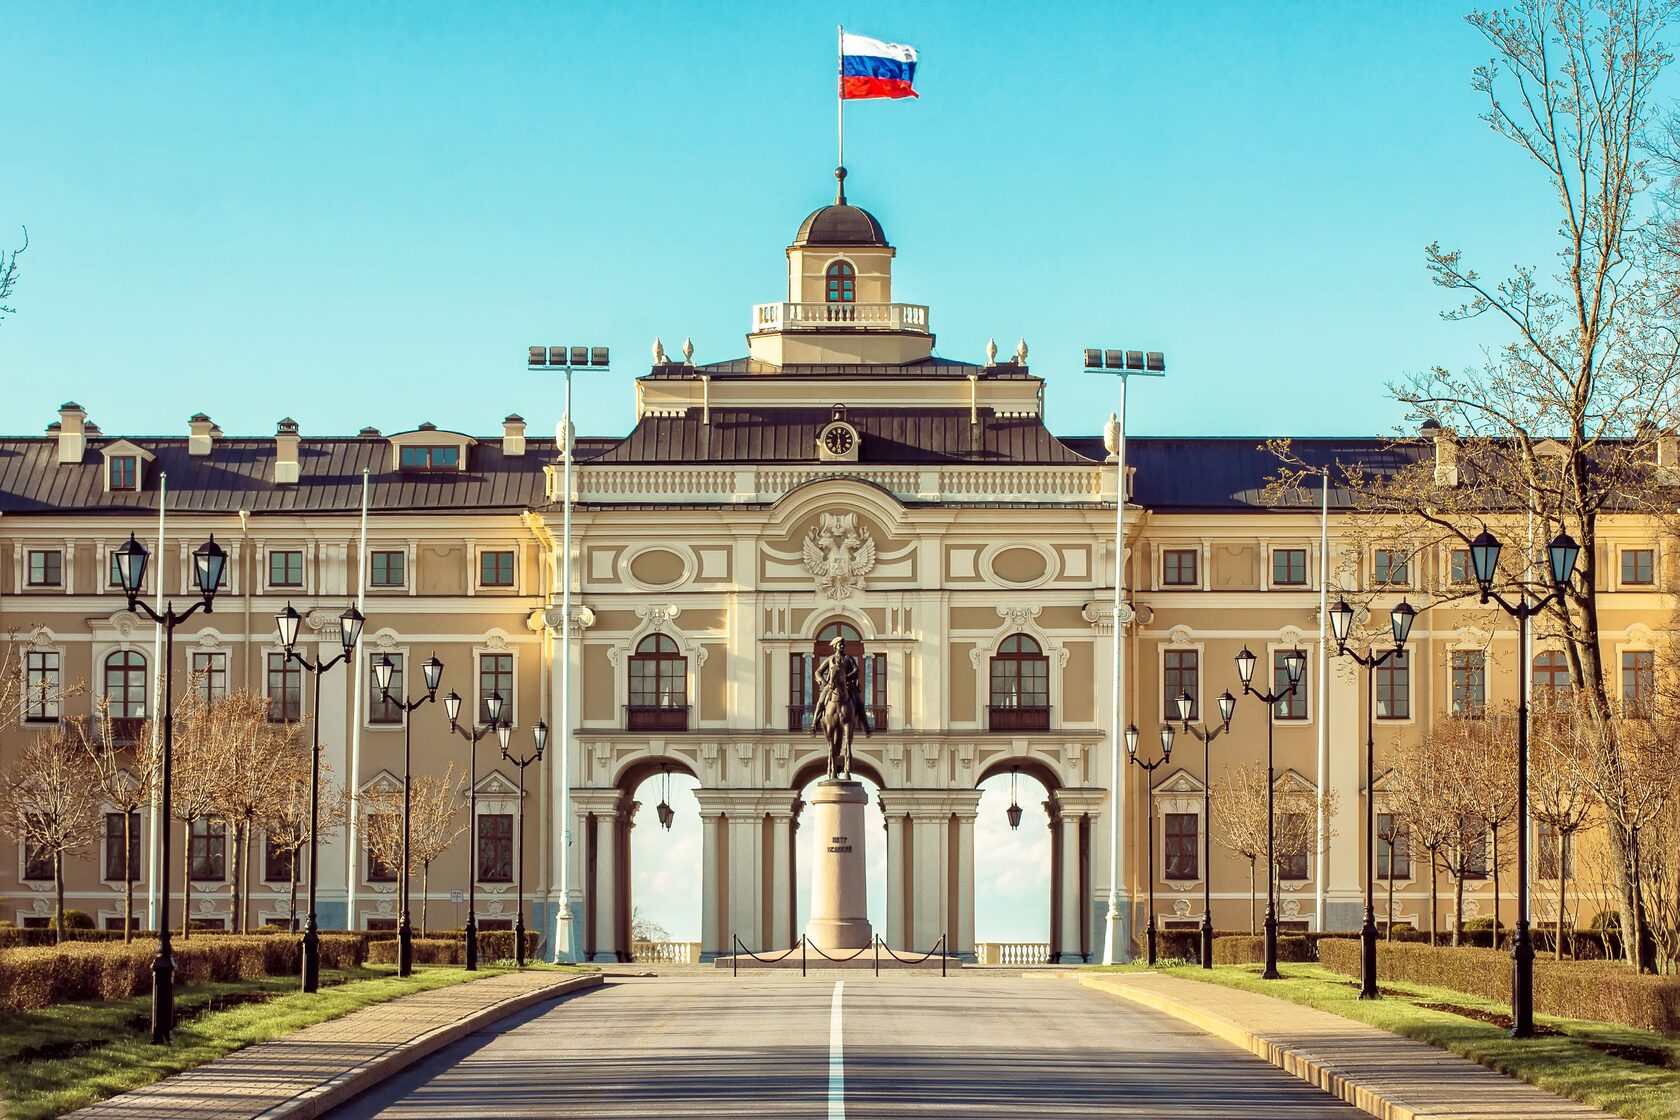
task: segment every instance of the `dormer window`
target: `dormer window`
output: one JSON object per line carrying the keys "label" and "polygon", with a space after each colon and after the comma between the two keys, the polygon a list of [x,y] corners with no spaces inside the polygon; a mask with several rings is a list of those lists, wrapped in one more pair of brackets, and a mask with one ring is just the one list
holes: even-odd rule
{"label": "dormer window", "polygon": [[826,298],[828,303],[851,303],[855,301],[855,270],[852,264],[842,259],[829,265],[826,271]]}
{"label": "dormer window", "polygon": [[119,439],[100,449],[105,461],[105,488],[107,492],[139,491],[143,488],[145,463],[156,458],[151,452],[126,439]]}
{"label": "dormer window", "polygon": [[406,470],[458,470],[460,466],[460,448],[452,446],[405,446],[400,449],[400,468]]}
{"label": "dormer window", "polygon": [[109,489],[113,491],[130,491],[138,489],[138,459],[134,456],[112,456],[109,461]]}

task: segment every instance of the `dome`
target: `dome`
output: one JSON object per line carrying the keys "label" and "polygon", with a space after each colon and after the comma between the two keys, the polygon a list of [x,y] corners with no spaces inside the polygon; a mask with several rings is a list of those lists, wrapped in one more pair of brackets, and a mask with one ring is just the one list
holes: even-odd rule
{"label": "dome", "polygon": [[845,168],[841,167],[835,172],[839,185],[836,202],[812,212],[802,223],[793,242],[793,246],[887,246],[887,241],[879,221],[866,210],[846,203],[844,191]]}

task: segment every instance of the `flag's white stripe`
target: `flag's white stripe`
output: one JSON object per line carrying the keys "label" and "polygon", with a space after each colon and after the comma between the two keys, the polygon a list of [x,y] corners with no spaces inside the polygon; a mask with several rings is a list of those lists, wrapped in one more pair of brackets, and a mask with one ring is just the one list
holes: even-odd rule
{"label": "flag's white stripe", "polygon": [[841,39],[841,55],[870,56],[890,58],[905,62],[913,63],[917,61],[916,48],[906,45],[886,42],[863,36],[843,32]]}
{"label": "flag's white stripe", "polygon": [[843,981],[837,981],[834,986],[831,1009],[828,1102],[828,1120],[845,1120],[842,1027],[842,999]]}

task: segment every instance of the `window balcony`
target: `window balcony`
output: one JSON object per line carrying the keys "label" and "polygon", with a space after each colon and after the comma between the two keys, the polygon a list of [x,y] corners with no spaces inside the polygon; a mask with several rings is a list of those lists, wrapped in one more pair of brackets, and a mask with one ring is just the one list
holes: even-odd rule
{"label": "window balcony", "polygon": [[[816,708],[811,705],[788,705],[788,730],[794,732],[810,732],[814,720]],[[866,707],[871,732],[878,732],[887,729],[888,709],[885,705]]]}
{"label": "window balcony", "polygon": [[1050,731],[1050,708],[1046,706],[994,706],[988,706],[988,730],[995,732]]}
{"label": "window balcony", "polygon": [[927,306],[895,303],[783,303],[754,305],[752,332],[859,330],[910,332],[924,334],[929,331]]}
{"label": "window balcony", "polygon": [[680,732],[689,730],[689,705],[628,705],[625,709],[624,726],[628,731]]}
{"label": "window balcony", "polygon": [[112,746],[136,746],[139,742],[141,733],[146,721],[143,717],[113,717],[109,720],[111,741]]}

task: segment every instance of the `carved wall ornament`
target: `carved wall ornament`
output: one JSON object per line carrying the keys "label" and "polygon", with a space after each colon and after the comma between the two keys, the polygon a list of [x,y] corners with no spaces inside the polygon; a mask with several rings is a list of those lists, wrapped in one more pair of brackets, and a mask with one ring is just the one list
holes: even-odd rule
{"label": "carved wall ornament", "polygon": [[1300,646],[1303,635],[1299,628],[1292,626],[1285,626],[1279,632],[1279,639],[1281,643],[1296,647]]}
{"label": "carved wall ornament", "polygon": [[[562,624],[563,612],[561,606],[555,605],[534,613],[530,628],[535,630],[545,626],[550,630],[558,633]],[[593,610],[586,606],[574,604],[572,608],[572,626],[574,635],[580,635],[595,624],[595,616]]]}
{"label": "carved wall ornament", "polygon": [[865,588],[865,577],[876,565],[876,545],[867,528],[857,524],[856,513],[821,513],[818,525],[809,531],[801,547],[805,569],[815,577],[818,590],[831,600],[842,600]]}
{"label": "carved wall ornament", "polygon": [[1187,646],[1191,644],[1193,636],[1192,630],[1186,626],[1181,625],[1173,627],[1169,632],[1168,637],[1169,644],[1176,646]]}
{"label": "carved wall ornament", "polygon": [[1173,910],[1176,917],[1185,917],[1189,915],[1191,911],[1189,901],[1181,898],[1174,901],[1173,906]]}

